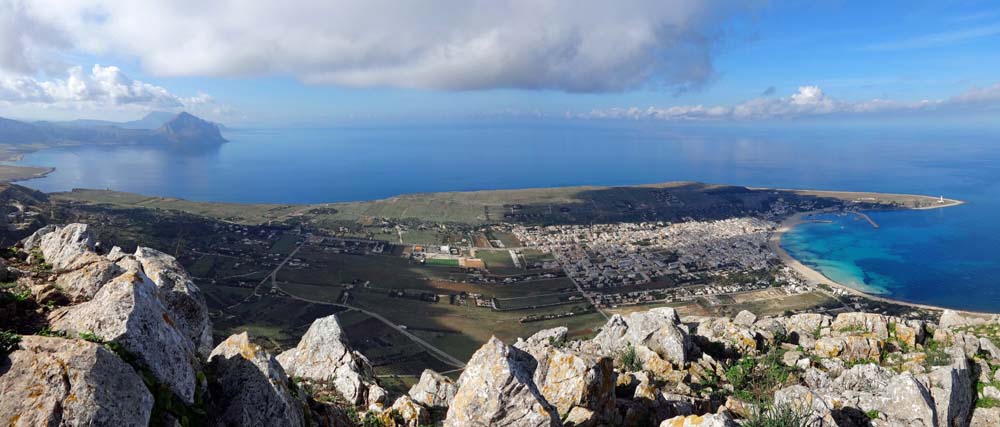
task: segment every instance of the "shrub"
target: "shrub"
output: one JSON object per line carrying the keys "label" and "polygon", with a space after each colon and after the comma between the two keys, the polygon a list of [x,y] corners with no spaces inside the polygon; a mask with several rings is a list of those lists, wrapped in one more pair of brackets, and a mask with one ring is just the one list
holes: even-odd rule
{"label": "shrub", "polygon": [[807,412],[798,410],[790,405],[784,404],[779,404],[763,410],[756,411],[743,423],[743,427],[808,427],[810,415]]}
{"label": "shrub", "polygon": [[19,343],[21,339],[20,335],[10,331],[0,331],[0,357],[4,357],[17,349]]}
{"label": "shrub", "polygon": [[626,343],[626,346],[619,352],[618,357],[620,367],[629,372],[640,371],[642,368],[642,364],[638,356],[634,347],[631,343]]}
{"label": "shrub", "polygon": [[758,404],[764,404],[770,401],[773,391],[787,382],[792,368],[785,366],[781,359],[781,351],[772,351],[759,358],[751,356],[745,356],[740,359],[732,366],[725,371],[726,378],[733,387],[735,396],[743,400]]}

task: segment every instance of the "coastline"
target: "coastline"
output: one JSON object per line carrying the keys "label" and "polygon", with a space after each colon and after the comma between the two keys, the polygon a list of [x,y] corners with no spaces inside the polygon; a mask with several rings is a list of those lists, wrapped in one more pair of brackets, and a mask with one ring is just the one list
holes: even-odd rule
{"label": "coastline", "polygon": [[[768,246],[778,257],[782,263],[800,274],[809,283],[820,284],[839,289],[852,295],[876,301],[907,306],[915,308],[937,311],[949,310],[966,313],[981,314],[997,314],[995,313],[954,309],[926,304],[916,303],[888,298],[868,293],[832,280],[821,272],[804,264],[789,254],[781,245],[781,240],[786,233],[796,226],[806,222],[804,218],[813,215],[832,212],[827,210],[816,210],[796,213],[783,220],[772,233],[768,240]],[[965,202],[956,200],[944,199],[949,202],[938,206],[915,208],[909,208],[913,210],[921,210],[936,209],[960,205]]]}

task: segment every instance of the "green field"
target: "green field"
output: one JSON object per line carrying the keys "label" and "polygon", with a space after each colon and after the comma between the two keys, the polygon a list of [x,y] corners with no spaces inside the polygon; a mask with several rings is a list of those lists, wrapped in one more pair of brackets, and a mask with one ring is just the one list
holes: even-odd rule
{"label": "green field", "polygon": [[446,258],[427,258],[424,263],[429,266],[459,267],[460,263],[458,259]]}
{"label": "green field", "polygon": [[522,274],[526,271],[515,267],[512,259],[508,250],[481,250],[476,250],[476,257],[481,259],[485,262],[486,266],[493,274],[504,275]]}

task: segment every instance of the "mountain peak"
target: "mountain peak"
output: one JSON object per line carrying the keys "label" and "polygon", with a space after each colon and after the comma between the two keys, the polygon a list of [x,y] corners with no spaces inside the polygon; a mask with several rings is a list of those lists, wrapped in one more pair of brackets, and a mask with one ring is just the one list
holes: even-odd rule
{"label": "mountain peak", "polygon": [[181,112],[165,123],[158,131],[166,137],[168,141],[175,142],[186,142],[190,141],[212,143],[228,142],[222,136],[218,126],[215,124],[204,120],[186,112]]}

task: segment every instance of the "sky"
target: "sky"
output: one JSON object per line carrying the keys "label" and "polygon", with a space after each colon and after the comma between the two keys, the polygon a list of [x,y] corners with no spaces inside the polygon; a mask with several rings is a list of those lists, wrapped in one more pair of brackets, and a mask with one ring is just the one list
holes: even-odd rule
{"label": "sky", "polygon": [[1000,113],[1000,5],[990,1],[796,1],[626,0],[614,2],[579,0],[333,0],[327,1],[175,0],[0,0],[0,116],[36,120],[100,119],[129,121],[152,111],[186,111],[233,126],[309,126],[358,121],[398,121],[502,117],[548,120],[633,120],[723,123],[814,121],[999,124]]}

